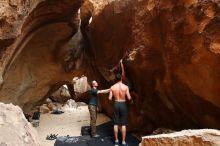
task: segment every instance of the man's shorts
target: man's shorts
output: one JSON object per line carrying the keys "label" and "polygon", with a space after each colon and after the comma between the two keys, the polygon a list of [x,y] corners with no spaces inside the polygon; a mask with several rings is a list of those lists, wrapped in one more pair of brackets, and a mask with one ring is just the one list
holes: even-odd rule
{"label": "man's shorts", "polygon": [[127,125],[128,123],[128,112],[126,102],[119,102],[115,101],[114,104],[113,119],[115,125]]}

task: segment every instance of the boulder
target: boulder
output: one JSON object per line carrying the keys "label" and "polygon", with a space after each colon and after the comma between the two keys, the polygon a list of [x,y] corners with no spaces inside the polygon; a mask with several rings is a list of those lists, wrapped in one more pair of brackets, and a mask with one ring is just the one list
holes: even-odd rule
{"label": "boulder", "polygon": [[220,132],[219,130],[209,129],[200,129],[198,130],[185,130],[178,132],[168,134],[164,134],[151,136],[147,136],[142,138],[142,141],[139,146],[219,146],[220,144]]}
{"label": "boulder", "polygon": [[49,113],[50,111],[50,110],[46,104],[45,104],[41,106],[40,107],[40,113],[44,113],[42,114],[46,113]]}
{"label": "boulder", "polygon": [[69,100],[68,100],[64,106],[63,105],[62,110],[66,111],[70,111],[75,110],[78,108],[78,104],[73,100],[71,99]]}
{"label": "boulder", "polygon": [[75,77],[73,78],[73,82],[74,90],[76,94],[83,93],[87,92],[90,88],[90,86],[88,82],[88,80],[86,76],[83,76],[79,78],[77,77]]}
{"label": "boulder", "polygon": [[[132,84],[133,96],[135,103],[134,105],[129,106],[129,127],[134,130],[138,129],[144,133],[150,133],[159,127],[168,127],[172,129],[185,129],[202,127],[220,129],[220,100],[219,96],[220,86],[220,67],[219,65],[220,61],[219,44],[220,32],[219,27],[220,23],[219,19],[220,13],[220,1],[210,0],[180,0],[176,1],[164,0],[119,0],[111,1],[106,5],[98,0],[89,0],[91,4],[94,8],[92,12],[92,20],[86,33],[90,41],[90,50],[94,56],[92,56],[94,66],[98,71],[106,88],[113,83],[111,70],[116,66],[122,57],[126,76]],[[100,102],[103,106],[103,110],[110,116],[112,116],[112,107],[107,98],[100,98]],[[100,5],[99,9],[96,5]]]}
{"label": "boulder", "polygon": [[49,98],[47,98],[45,102],[49,104],[50,103],[53,101]]}
{"label": "boulder", "polygon": [[48,107],[50,111],[52,111],[58,108],[56,106],[55,104],[51,102],[52,103],[48,103],[47,106]]}
{"label": "boulder", "polygon": [[68,88],[64,87],[66,86],[61,86],[60,88],[51,95],[50,94],[50,99],[52,99],[52,101],[57,102],[64,103],[69,99],[71,98]]}
{"label": "boulder", "polygon": [[[0,70],[0,101],[7,103],[11,103],[21,106],[26,113],[35,105],[42,103],[50,95],[49,92],[54,89],[51,87],[58,83],[59,83],[59,87],[72,81],[72,77],[78,73],[73,70],[65,71],[65,66],[69,66],[65,61],[66,57],[71,50],[72,46],[67,46],[63,48],[70,38],[77,32],[79,25],[78,10],[83,2],[83,0],[69,0],[57,1],[43,0],[31,1],[21,0],[17,1],[13,0],[4,0],[0,2]],[[36,67],[36,70],[32,69]]]}
{"label": "boulder", "polygon": [[12,105],[13,104],[6,104],[0,103],[0,145],[3,146],[39,146],[38,137],[36,130],[35,130],[27,120],[24,115],[20,107]]}

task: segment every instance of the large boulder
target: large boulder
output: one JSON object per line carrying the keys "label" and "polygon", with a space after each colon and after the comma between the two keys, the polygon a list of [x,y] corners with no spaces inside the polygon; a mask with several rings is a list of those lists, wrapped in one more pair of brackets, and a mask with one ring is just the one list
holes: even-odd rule
{"label": "large boulder", "polygon": [[88,82],[88,80],[86,76],[81,76],[83,77],[78,78],[80,77],[74,77],[73,79],[73,83],[74,91],[76,94],[85,93],[86,92],[91,88]]}
{"label": "large boulder", "polygon": [[[220,128],[220,101],[219,97],[220,83],[218,82],[220,79],[220,61],[219,42],[220,32],[219,30],[220,2],[212,0],[201,1],[195,0],[183,0],[173,1],[167,0],[163,1],[157,0],[123,0],[111,1],[103,7],[100,3],[102,9],[96,9],[96,5],[100,4],[94,0],[89,0],[94,6],[92,18],[87,34],[91,44],[90,49],[95,66],[99,72],[106,85],[111,84],[112,76],[110,70],[116,66],[121,58],[123,58],[126,75],[132,84],[133,89],[132,93],[135,103],[130,109],[129,119],[130,119],[129,127],[135,130],[139,129],[144,132],[150,133],[158,127],[174,128],[175,129],[207,127],[212,128]],[[111,105],[106,98],[101,98],[101,102],[105,111],[111,116],[112,114],[112,109]]]}
{"label": "large boulder", "polygon": [[201,129],[199,130],[185,130],[178,132],[168,134],[164,134],[152,136],[147,136],[142,138],[142,141],[139,146],[181,146],[219,146],[220,144],[220,131],[211,129]]}
{"label": "large boulder", "polygon": [[50,99],[52,99],[52,101],[56,102],[65,103],[68,99],[72,98],[71,97],[69,93],[69,91],[66,85],[65,85],[61,87],[56,91],[54,93],[50,95]]}
{"label": "large boulder", "polygon": [[35,130],[27,120],[24,115],[20,107],[12,105],[13,104],[6,104],[0,103],[0,145],[3,146],[39,146],[37,131]]}
{"label": "large boulder", "polygon": [[[0,4],[0,27],[0,54],[0,101],[7,103],[12,103],[20,106],[26,111],[31,109],[31,107],[39,102],[42,102],[52,93],[64,84],[71,84],[71,80],[75,74],[80,73],[79,71],[65,69],[78,60],[76,59],[71,61],[67,60],[70,54],[74,56],[74,51],[80,48],[73,48],[75,43],[74,40],[70,40],[80,28],[79,23],[80,23],[78,10],[83,2],[83,0],[62,0],[64,1],[56,0],[52,1],[48,0],[30,1],[23,0],[17,1],[12,0],[8,1],[1,1]],[[74,42],[69,44],[69,40]]]}

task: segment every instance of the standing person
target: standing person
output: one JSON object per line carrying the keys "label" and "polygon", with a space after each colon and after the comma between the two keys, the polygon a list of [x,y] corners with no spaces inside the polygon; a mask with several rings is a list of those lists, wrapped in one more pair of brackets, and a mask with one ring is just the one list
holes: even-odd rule
{"label": "standing person", "polygon": [[91,132],[91,136],[94,137],[98,137],[100,136],[96,134],[96,127],[97,111],[98,95],[98,94],[103,93],[109,93],[109,89],[103,90],[99,90],[97,89],[98,85],[98,84],[95,80],[93,81],[92,82],[92,87],[90,91],[89,89],[90,98],[88,107],[90,114],[90,120]]}
{"label": "standing person", "polygon": [[117,83],[113,85],[110,89],[109,98],[109,100],[112,100],[114,96],[113,116],[114,125],[114,129],[115,145],[115,146],[119,146],[118,133],[118,126],[122,126],[122,146],[127,146],[126,141],[125,143],[126,135],[126,126],[128,123],[128,112],[126,102],[126,95],[128,100],[132,101],[132,98],[131,98],[128,86],[122,83],[122,78],[121,74],[118,74],[117,73],[116,78]]}

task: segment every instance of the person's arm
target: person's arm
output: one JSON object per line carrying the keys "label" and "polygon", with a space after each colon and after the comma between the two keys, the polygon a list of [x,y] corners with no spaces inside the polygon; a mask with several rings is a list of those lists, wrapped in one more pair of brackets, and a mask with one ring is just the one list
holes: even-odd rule
{"label": "person's arm", "polygon": [[110,89],[107,89],[103,90],[98,90],[97,94],[104,93],[109,93]]}
{"label": "person's arm", "polygon": [[123,60],[121,58],[120,63],[122,71],[122,77],[124,78],[125,77],[125,73],[124,69]]}
{"label": "person's arm", "polygon": [[109,96],[109,100],[112,101],[112,95],[113,97],[112,91],[110,88]]}
{"label": "person's arm", "polygon": [[127,87],[126,95],[129,101],[133,101],[130,94],[129,89]]}

